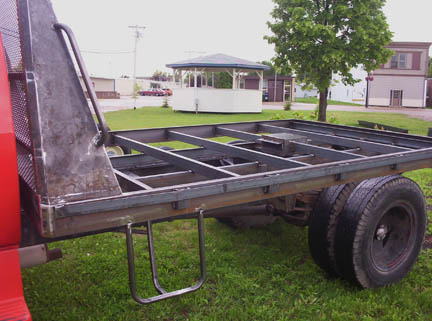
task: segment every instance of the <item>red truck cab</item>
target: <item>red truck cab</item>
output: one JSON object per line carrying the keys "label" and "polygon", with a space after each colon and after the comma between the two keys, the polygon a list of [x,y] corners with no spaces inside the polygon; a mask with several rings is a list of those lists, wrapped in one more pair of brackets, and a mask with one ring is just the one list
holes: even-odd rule
{"label": "red truck cab", "polygon": [[[9,87],[8,74],[5,53],[3,48],[0,44],[0,115],[0,144],[3,150],[0,160],[0,177],[2,177],[2,183],[0,186],[0,193],[2,197],[0,204],[0,282],[1,286],[0,297],[0,320],[32,320],[24,298],[21,277],[21,270],[18,250],[21,238],[20,205],[17,166],[17,157]],[[0,36],[0,43],[2,43],[1,34]]]}

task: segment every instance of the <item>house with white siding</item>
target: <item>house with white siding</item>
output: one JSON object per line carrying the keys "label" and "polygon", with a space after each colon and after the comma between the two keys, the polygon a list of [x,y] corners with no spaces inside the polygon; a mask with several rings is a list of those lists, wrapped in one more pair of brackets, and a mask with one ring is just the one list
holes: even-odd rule
{"label": "house with white siding", "polygon": [[369,93],[369,105],[392,107],[413,107],[424,108],[426,104],[427,77],[429,57],[429,50],[431,43],[425,42],[392,42],[387,48],[392,49],[395,53],[387,63],[382,65],[379,69],[375,70],[373,76],[374,80],[370,82]]}
{"label": "house with white siding", "polygon": [[[369,105],[373,106],[396,107],[412,107],[423,108],[426,106],[427,90],[427,77],[429,57],[429,49],[432,43],[422,42],[392,42],[387,48],[392,49],[394,53],[390,60],[372,73],[374,80],[369,82]],[[360,66],[351,70],[353,77],[360,81],[352,86],[343,84],[338,74],[333,75],[332,84],[329,89],[328,99],[339,101],[352,103],[365,104],[367,87],[365,79],[367,75],[362,66]],[[317,96],[318,94],[316,89],[306,91],[301,89],[301,83],[296,86],[295,97],[300,98],[300,97]]]}

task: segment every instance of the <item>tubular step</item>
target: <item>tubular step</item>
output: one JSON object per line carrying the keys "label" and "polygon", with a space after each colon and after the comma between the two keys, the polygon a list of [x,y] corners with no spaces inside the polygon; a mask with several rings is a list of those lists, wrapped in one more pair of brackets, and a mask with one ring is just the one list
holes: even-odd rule
{"label": "tubular step", "polygon": [[178,296],[198,290],[203,284],[205,282],[206,276],[205,248],[204,239],[203,210],[198,213],[198,230],[199,242],[200,264],[201,277],[199,281],[193,286],[177,290],[170,292],[166,292],[159,283],[153,239],[152,221],[147,221],[147,236],[150,260],[153,284],[159,295],[148,298],[142,298],[138,295],[137,290],[135,274],[135,263],[133,243],[133,234],[132,223],[129,223],[126,227],[126,239],[128,263],[129,279],[130,290],[132,296],[135,301],[141,304],[148,304],[160,301],[166,299]]}

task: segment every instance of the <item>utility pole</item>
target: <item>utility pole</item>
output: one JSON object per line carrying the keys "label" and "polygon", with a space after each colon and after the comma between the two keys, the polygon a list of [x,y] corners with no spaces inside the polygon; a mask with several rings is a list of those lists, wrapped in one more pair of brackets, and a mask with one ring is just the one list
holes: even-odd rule
{"label": "utility pole", "polygon": [[134,57],[134,62],[133,81],[133,87],[134,107],[134,111],[136,108],[136,95],[135,91],[136,85],[136,65],[137,49],[137,45],[139,40],[142,36],[142,30],[143,30],[147,27],[141,26],[136,25],[134,26],[129,26],[130,29],[134,29],[135,34]]}

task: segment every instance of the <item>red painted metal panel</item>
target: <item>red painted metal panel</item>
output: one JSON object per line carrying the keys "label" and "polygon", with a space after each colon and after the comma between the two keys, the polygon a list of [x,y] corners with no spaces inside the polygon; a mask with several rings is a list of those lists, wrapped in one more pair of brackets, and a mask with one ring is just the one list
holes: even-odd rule
{"label": "red painted metal panel", "polygon": [[[0,45],[0,138],[0,145],[2,149],[0,160],[0,177],[2,177],[2,183],[0,186],[0,194],[2,197],[2,202],[0,202],[0,249],[6,247],[18,247],[20,240],[20,213],[19,194],[16,147],[11,105],[8,76],[4,47]],[[0,36],[0,44],[2,43],[1,34]]]}
{"label": "red painted metal panel", "polygon": [[23,292],[21,278],[21,274],[19,256],[17,249],[11,249],[9,250],[0,250],[0,282],[1,286],[0,291],[0,321],[5,320],[31,320],[30,314],[23,296]]}
{"label": "red painted metal panel", "polygon": [[269,102],[282,102],[283,100],[284,80],[277,80],[276,83],[276,97],[275,94],[275,81],[273,80],[268,80],[268,86],[269,98]]}
{"label": "red painted metal panel", "polygon": [[415,52],[413,53],[412,68],[414,70],[420,70],[420,64],[421,56],[421,52]]}
{"label": "red painted metal panel", "polygon": [[19,193],[16,149],[9,86],[8,73],[2,39],[0,34],[0,144],[2,151],[2,155],[0,158],[0,177],[2,177],[2,183],[0,186],[0,194],[2,197],[0,204],[0,320],[32,320],[24,299],[22,285],[20,263],[18,249],[21,237]]}
{"label": "red painted metal panel", "polygon": [[257,90],[259,89],[259,85],[260,81],[259,79],[245,79],[245,89],[252,89]]}

